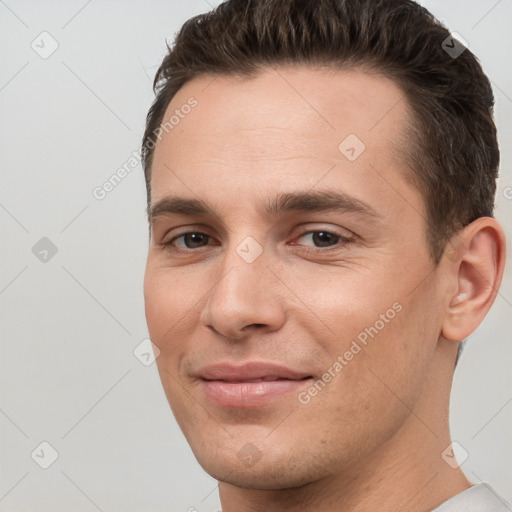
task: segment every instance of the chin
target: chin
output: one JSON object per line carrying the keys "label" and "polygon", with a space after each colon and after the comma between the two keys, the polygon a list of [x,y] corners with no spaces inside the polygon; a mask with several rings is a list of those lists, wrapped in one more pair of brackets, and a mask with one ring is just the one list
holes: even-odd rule
{"label": "chin", "polygon": [[259,467],[247,468],[241,468],[239,464],[231,464],[227,461],[224,463],[216,463],[214,468],[202,465],[203,469],[211,476],[217,480],[240,488],[256,490],[278,490],[296,488],[301,487],[316,480],[312,475],[304,474],[300,475],[292,474],[287,466],[277,467],[273,465],[260,463]]}
{"label": "chin", "polygon": [[194,455],[204,470],[215,479],[241,488],[259,490],[273,490],[302,487],[313,482],[326,477],[336,470],[334,462],[316,454],[307,452],[297,453],[297,447],[289,449],[289,454],[275,446],[268,446],[260,451],[250,442],[237,451],[228,447],[212,449],[212,447],[193,448]]}

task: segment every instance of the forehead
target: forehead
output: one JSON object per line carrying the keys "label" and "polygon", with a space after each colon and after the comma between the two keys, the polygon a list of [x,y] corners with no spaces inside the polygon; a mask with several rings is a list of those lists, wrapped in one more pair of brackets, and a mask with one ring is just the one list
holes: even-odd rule
{"label": "forehead", "polygon": [[[185,106],[191,97],[195,98],[198,104],[189,120],[183,125],[194,123],[194,134],[197,141],[200,135],[203,143],[213,135],[260,129],[289,129],[291,137],[303,136],[310,139],[314,132],[329,137],[336,135],[340,138],[348,131],[359,134],[360,138],[372,142],[389,142],[395,137],[408,117],[407,101],[401,89],[390,79],[380,74],[359,68],[352,70],[337,70],[329,68],[289,67],[266,68],[252,76],[199,76],[180,89],[167,108],[163,121],[171,119],[174,114]],[[173,127],[169,134],[171,138],[183,133],[179,126]]]}
{"label": "forehead", "polygon": [[[316,69],[304,67],[278,67],[266,69],[251,77],[227,76],[201,76],[186,84],[173,99],[164,116],[163,123],[174,117],[172,128],[164,132],[155,149],[152,173],[152,202],[178,189],[185,195],[211,195],[236,189],[242,194],[244,185],[260,191],[298,182],[310,187],[321,179],[326,186],[339,185],[343,188],[354,190],[366,186],[368,194],[372,195],[371,181],[382,189],[382,176],[400,189],[409,185],[402,177],[405,166],[402,154],[404,128],[409,118],[409,107],[403,92],[392,80],[374,72],[359,70]],[[183,107],[194,103],[193,109]]]}

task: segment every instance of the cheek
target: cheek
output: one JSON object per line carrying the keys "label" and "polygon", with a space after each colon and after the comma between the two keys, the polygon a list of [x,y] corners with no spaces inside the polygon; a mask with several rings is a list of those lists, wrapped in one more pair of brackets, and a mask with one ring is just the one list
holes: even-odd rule
{"label": "cheek", "polygon": [[439,315],[433,306],[436,302],[435,291],[428,279],[411,293],[410,277],[403,276],[390,282],[388,274],[383,273],[380,279],[375,271],[367,278],[361,275],[352,281],[333,280],[328,284],[320,283],[316,290],[322,290],[321,297],[317,291],[311,290],[308,300],[311,304],[321,304],[315,311],[317,315],[330,330],[326,337],[316,338],[317,343],[321,344],[332,361],[342,358],[342,377],[336,381],[352,396],[356,396],[363,386],[369,391],[373,388],[380,391],[372,401],[390,400],[390,388],[405,398],[412,398],[420,392],[428,366],[436,347],[439,333]]}
{"label": "cheek", "polygon": [[146,272],[144,284],[145,314],[148,328],[152,341],[158,345],[161,350],[160,342],[166,330],[168,330],[172,324],[172,320],[175,315],[175,305],[171,293],[168,292],[162,282],[153,274]]}
{"label": "cheek", "polygon": [[170,406],[178,422],[186,412],[187,407],[193,405],[188,403],[189,397],[183,388],[179,373],[180,362],[186,346],[183,341],[187,339],[186,331],[192,324],[189,320],[193,311],[191,307],[194,303],[192,293],[186,293],[190,288],[190,284],[180,282],[176,275],[168,269],[160,269],[148,264],[144,280],[145,314],[151,341],[161,350],[156,363],[164,391]]}
{"label": "cheek", "polygon": [[156,269],[148,265],[144,280],[145,315],[151,340],[157,345],[161,353],[159,359],[170,360],[171,356],[176,356],[180,353],[179,346],[179,340],[184,339],[183,331],[192,328],[193,322],[191,320],[195,313],[194,305],[197,300],[193,291],[193,286],[183,280],[178,278],[176,274],[167,270]]}
{"label": "cheek", "polygon": [[361,361],[364,367],[360,371],[366,373],[365,379],[369,387],[374,386],[375,398],[383,404],[393,405],[397,412],[403,409],[404,403],[412,407],[421,395],[428,379],[430,365],[436,350],[439,333],[439,318],[434,305],[435,301],[432,290],[421,287],[413,293],[396,293],[396,304],[400,304],[400,310],[373,338],[369,338]]}
{"label": "cheek", "polygon": [[144,293],[146,314],[149,323],[150,319],[154,325],[161,324],[167,324],[167,330],[172,324],[176,323],[186,310],[191,308],[194,302],[194,285],[189,276],[181,276],[177,269],[167,268],[163,265],[149,258],[144,277]]}
{"label": "cheek", "polygon": [[[393,292],[391,287],[379,282],[379,278],[357,274],[347,275],[341,277],[335,276],[326,277],[318,276],[314,280],[314,285],[302,290],[295,289],[296,294],[307,298],[306,305],[308,306],[298,320],[304,326],[304,319],[311,318],[312,325],[306,328],[313,331],[313,339],[324,347],[334,359],[349,350],[355,340],[363,350],[379,342],[395,331],[395,326],[401,319],[403,315],[401,302],[397,299],[399,295]],[[319,333],[326,334],[319,338]]]}

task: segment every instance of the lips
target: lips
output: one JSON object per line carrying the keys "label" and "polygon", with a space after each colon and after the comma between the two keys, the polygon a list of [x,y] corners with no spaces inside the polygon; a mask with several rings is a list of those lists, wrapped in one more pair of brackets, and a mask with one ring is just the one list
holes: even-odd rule
{"label": "lips", "polygon": [[272,380],[284,379],[291,380],[300,380],[311,376],[307,373],[293,370],[284,366],[271,363],[257,362],[252,362],[237,366],[230,364],[219,364],[208,366],[196,373],[199,377],[205,380],[221,380],[230,382],[237,381],[242,381],[246,382],[252,380],[256,381],[263,380],[267,381]]}
{"label": "lips", "polygon": [[308,380],[312,378],[310,374],[272,363],[252,362],[243,365],[221,364],[212,365],[204,368],[197,372],[197,376],[201,382],[202,391],[208,399],[223,407],[242,408],[260,407],[276,400],[294,397],[293,391],[299,392],[301,388],[309,384]]}

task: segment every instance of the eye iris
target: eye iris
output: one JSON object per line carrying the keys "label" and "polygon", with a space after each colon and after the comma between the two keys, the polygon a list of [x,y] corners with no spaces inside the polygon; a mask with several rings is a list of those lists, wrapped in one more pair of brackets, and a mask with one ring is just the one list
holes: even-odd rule
{"label": "eye iris", "polygon": [[333,243],[333,239],[339,238],[338,236],[328,232],[324,232],[318,231],[320,232],[313,233],[313,240],[315,244],[321,247],[332,245],[335,241]]}
{"label": "eye iris", "polygon": [[189,248],[199,247],[205,244],[200,243],[202,242],[206,242],[208,237],[204,234],[200,233],[191,233],[184,235],[183,240],[184,238],[185,245]]}

